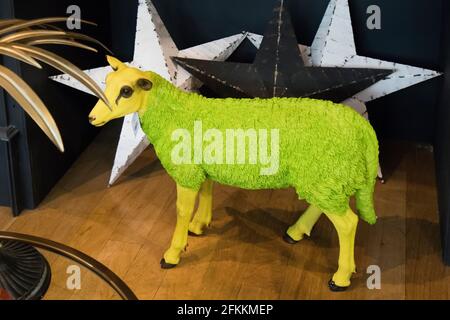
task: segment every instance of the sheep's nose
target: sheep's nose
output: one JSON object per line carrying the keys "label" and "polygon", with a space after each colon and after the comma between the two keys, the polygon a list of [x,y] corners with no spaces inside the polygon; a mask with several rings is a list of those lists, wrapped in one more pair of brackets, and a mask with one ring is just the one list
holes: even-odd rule
{"label": "sheep's nose", "polygon": [[89,122],[92,123],[96,120],[96,117],[94,116],[89,116]]}

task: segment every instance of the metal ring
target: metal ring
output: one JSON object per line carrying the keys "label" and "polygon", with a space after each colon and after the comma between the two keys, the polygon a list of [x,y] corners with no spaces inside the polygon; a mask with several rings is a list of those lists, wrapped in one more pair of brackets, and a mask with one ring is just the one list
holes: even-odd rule
{"label": "metal ring", "polygon": [[10,232],[0,231],[0,240],[17,241],[29,244],[36,247],[58,254],[82,265],[97,275],[111,286],[123,300],[138,300],[137,296],[132,291],[125,282],[106,266],[89,256],[80,251],[60,243],[50,240],[34,236]]}

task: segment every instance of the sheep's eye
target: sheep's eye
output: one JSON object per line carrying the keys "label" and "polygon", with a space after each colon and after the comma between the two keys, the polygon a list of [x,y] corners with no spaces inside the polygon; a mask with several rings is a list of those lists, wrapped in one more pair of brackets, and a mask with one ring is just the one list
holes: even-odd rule
{"label": "sheep's eye", "polygon": [[123,86],[125,87],[122,87],[120,92],[120,96],[124,98],[130,98],[133,94],[133,90],[132,88],[128,86]]}
{"label": "sheep's eye", "polygon": [[137,84],[141,89],[145,91],[149,91],[152,87],[153,86],[151,82],[152,81],[150,81],[146,79],[139,79],[137,82]]}

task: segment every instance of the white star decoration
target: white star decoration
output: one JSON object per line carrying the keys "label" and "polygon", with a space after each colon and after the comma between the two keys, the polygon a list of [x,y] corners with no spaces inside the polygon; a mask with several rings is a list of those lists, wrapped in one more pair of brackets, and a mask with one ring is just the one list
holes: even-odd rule
{"label": "white star decoration", "polygon": [[430,79],[440,75],[438,72],[421,68],[361,56],[357,55],[349,7],[348,0],[331,0],[315,38],[311,47],[311,64],[314,66],[324,66],[351,67],[355,68],[362,67],[370,68],[391,69],[396,71],[391,75],[359,93],[352,98],[343,103],[351,105],[354,103],[365,103]]}
{"label": "white star decoration", "polygon": [[[348,0],[331,0],[322,21],[311,47],[300,45],[300,50],[306,66],[391,69],[396,71],[384,80],[378,82],[347,100],[342,102],[354,108],[368,119],[367,111],[365,103],[441,75],[438,72],[421,68],[365,57],[357,55]],[[236,50],[245,38],[249,39],[258,49],[261,44],[263,36],[251,33],[244,33],[219,40],[181,51],[177,49],[151,1],[140,0],[139,4],[136,35],[135,53],[132,65],[147,70],[151,70],[171,80],[179,87],[186,90],[196,90],[201,84],[183,69],[175,66],[169,57],[174,56],[224,61]],[[140,128],[138,119],[136,115],[130,115],[125,118],[110,181],[111,186],[134,161],[149,144],[144,134]],[[113,70],[109,66],[86,71],[96,82],[104,86],[104,80],[107,74]],[[86,88],[73,79],[66,75],[54,77],[55,80],[83,91],[90,93]]]}

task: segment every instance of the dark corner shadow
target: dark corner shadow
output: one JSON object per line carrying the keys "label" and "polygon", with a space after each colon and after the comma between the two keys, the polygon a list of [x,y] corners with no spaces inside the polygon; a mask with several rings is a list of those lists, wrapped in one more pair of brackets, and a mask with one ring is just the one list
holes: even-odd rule
{"label": "dark corner shadow", "polygon": [[[45,199],[41,206],[51,205],[57,199],[71,191],[83,187],[83,195],[98,192],[99,189],[104,189],[108,188],[108,181],[113,166],[123,122],[117,121],[113,121],[102,129],[91,145],[90,144],[80,157],[72,166],[66,175]],[[141,155],[122,175],[114,185],[118,185],[130,179],[143,178],[150,176],[155,172],[163,170],[161,164],[152,151],[144,151],[148,156]],[[87,167],[90,172],[85,173]]]}
{"label": "dark corner shadow", "polygon": [[[101,187],[107,188],[108,184],[107,178],[103,179],[98,179],[101,177],[106,177],[111,170],[115,155],[118,139],[120,135],[121,126],[117,122],[103,128],[93,142],[92,142],[75,162],[66,174],[53,189],[40,206],[52,205],[51,203],[67,193],[82,187],[85,189],[85,193],[94,193]],[[84,173],[82,168],[89,168],[89,174]]]}
{"label": "dark corner shadow", "polygon": [[142,156],[136,160],[120,177],[114,184],[114,186],[118,186],[131,180],[136,179],[146,179],[156,175],[160,175],[166,173],[159,160],[159,159],[151,157],[144,157]]}
{"label": "dark corner shadow", "polygon": [[419,219],[408,219],[407,222],[406,271],[406,275],[407,283],[422,284],[438,281],[445,281],[450,288],[450,283],[448,275],[449,268],[445,264],[442,257],[442,250],[439,224]]}
{"label": "dark corner shadow", "polygon": [[[263,250],[271,252],[279,252],[280,256],[288,260],[292,257],[292,250],[308,250],[312,247],[316,247],[319,242],[319,247],[331,247],[332,237],[331,232],[326,232],[323,238],[319,240],[315,233],[311,238],[305,239],[295,245],[287,244],[282,238],[288,228],[300,215],[300,213],[270,208],[256,209],[244,212],[228,207],[224,207],[219,214],[225,214],[229,221],[225,224],[221,226],[214,225],[214,217],[211,228],[207,229],[203,237],[214,236],[220,240],[216,246],[222,250],[224,250],[237,246],[241,246],[242,243],[249,244]],[[305,268],[311,271],[331,273],[335,264],[328,265],[318,264],[314,261],[305,261],[299,264],[297,268]],[[243,256],[239,256],[239,262],[249,264],[257,264],[271,263],[273,258],[270,256],[264,257],[260,255],[256,257],[250,254]],[[207,248],[197,249],[190,247],[190,255],[183,258],[192,263],[201,263],[201,258],[210,250]],[[218,256],[213,260],[218,261],[222,259]]]}
{"label": "dark corner shadow", "polygon": [[[382,271],[388,271],[403,266],[405,267],[405,278],[408,282],[410,277],[409,272],[416,272],[417,262],[429,259],[442,263],[441,258],[441,253],[439,229],[439,224],[420,218],[405,218],[397,216],[391,217],[380,217],[374,227],[360,221],[356,242],[356,246],[367,254],[376,265],[379,260],[379,265]],[[425,282],[435,279],[441,279],[444,275],[438,273],[434,273],[431,278],[419,277]],[[386,279],[382,280],[387,283],[397,284],[405,279]],[[377,240],[377,244],[372,242]]]}
{"label": "dark corner shadow", "polygon": [[[314,272],[327,273],[334,272],[339,246],[336,233],[331,223],[323,216],[313,230],[310,238],[306,238],[295,245],[286,244],[282,239],[286,229],[301,215],[296,212],[292,212],[269,208],[252,210],[244,212],[225,206],[219,213],[228,216],[228,222],[220,226],[214,226],[214,217],[211,228],[206,230],[204,237],[213,236],[219,239],[216,247],[225,250],[246,243],[271,252],[276,251],[283,257],[289,259],[295,249],[296,257],[302,259],[302,252],[308,252],[312,249],[328,250],[332,252],[326,262],[308,261],[300,261],[298,268]],[[362,221],[359,223],[356,241],[356,251],[362,252],[373,261],[380,261],[380,267],[384,272],[404,265],[408,273],[408,268],[414,268],[415,260],[440,257],[439,225],[423,219],[395,217],[381,217],[375,225],[371,226]],[[184,258],[191,263],[201,263],[201,258],[211,250],[207,248],[197,249],[190,247],[190,254]],[[269,254],[264,260],[260,255],[257,262],[252,254],[244,256],[239,256],[239,262],[251,264],[256,263],[271,263],[272,259]],[[444,275],[434,272],[429,279],[422,279],[426,281],[441,279]],[[395,284],[405,280],[401,278],[391,279],[384,278],[385,282]],[[412,248],[413,240],[420,245],[420,251]],[[393,237],[385,236],[385,232],[392,232],[397,235]],[[380,241],[379,245],[374,245],[373,241]],[[215,261],[222,259],[219,254]],[[235,257],[227,256],[227,260]]]}
{"label": "dark corner shadow", "polygon": [[414,150],[413,146],[409,144],[404,142],[392,141],[380,141],[380,146],[379,144],[380,151],[379,155],[380,165],[383,175],[383,179],[387,182],[397,170],[404,158],[410,153]]}
{"label": "dark corner shadow", "polygon": [[149,177],[157,173],[160,174],[164,173],[165,171],[160,161],[160,160],[155,157],[156,158],[150,159],[146,159],[148,162],[143,166],[138,167],[140,168],[134,168],[130,167],[130,169],[129,178],[133,179],[134,178],[142,178]]}

